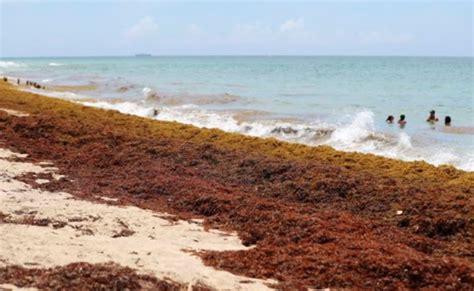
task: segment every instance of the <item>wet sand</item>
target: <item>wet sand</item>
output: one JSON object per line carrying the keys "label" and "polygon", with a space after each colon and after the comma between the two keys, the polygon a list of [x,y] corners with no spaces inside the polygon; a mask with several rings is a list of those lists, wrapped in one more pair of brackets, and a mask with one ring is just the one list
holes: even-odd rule
{"label": "wet sand", "polygon": [[[224,249],[205,248],[193,252],[197,261],[214,268],[214,272],[265,280],[275,280],[280,288],[439,288],[470,289],[474,283],[474,193],[474,175],[447,166],[435,167],[423,162],[403,162],[365,154],[339,152],[327,147],[311,147],[193,127],[171,122],[161,122],[88,107],[56,99],[19,91],[4,82],[0,86],[0,108],[22,112],[22,117],[0,110],[0,148],[28,156],[15,157],[25,163],[50,162],[58,169],[53,172],[30,171],[11,178],[38,191],[49,191],[51,199],[66,192],[79,204],[100,205],[131,207],[137,211],[171,214],[184,225],[192,219],[201,219],[205,228],[236,233],[242,241],[241,249]],[[18,231],[25,226],[11,216],[0,225],[11,233],[23,234],[26,241],[28,233]],[[48,262],[39,258],[41,271],[54,266],[65,268],[76,259]],[[123,258],[112,256],[109,261],[140,271],[137,266],[129,263],[134,254],[123,254]],[[38,201],[28,206],[43,214],[45,207]],[[6,276],[0,270],[0,284],[17,283]],[[44,239],[48,235],[45,229],[32,232]],[[51,248],[37,256],[44,259],[50,256]],[[107,233],[107,227],[99,224],[96,231]],[[243,279],[238,283],[259,282],[255,279]],[[0,257],[11,259],[13,250]],[[211,287],[226,288],[209,280]],[[12,261],[24,268],[32,268],[21,262]],[[37,217],[53,219],[54,214]],[[158,271],[153,277],[163,279]],[[91,255],[88,263],[96,264]],[[73,247],[78,252],[83,251],[81,247]],[[185,275],[177,273],[175,280]],[[8,263],[5,268],[14,268]]]}

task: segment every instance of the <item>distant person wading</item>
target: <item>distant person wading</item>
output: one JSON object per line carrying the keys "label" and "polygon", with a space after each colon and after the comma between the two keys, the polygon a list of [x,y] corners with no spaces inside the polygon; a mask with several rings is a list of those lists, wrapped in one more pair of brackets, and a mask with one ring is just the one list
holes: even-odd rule
{"label": "distant person wading", "polygon": [[404,128],[407,123],[406,119],[404,114],[403,114],[401,115],[400,116],[400,117],[398,121],[398,123],[400,127],[400,128]]}
{"label": "distant person wading", "polygon": [[445,119],[445,126],[451,126],[451,117],[450,116],[446,116]]}
{"label": "distant person wading", "polygon": [[394,116],[393,115],[389,115],[386,120],[386,123],[391,124],[393,124],[394,120]]}
{"label": "distant person wading", "polygon": [[435,114],[435,110],[431,110],[429,116],[426,121],[432,123],[434,123],[438,121],[438,119]]}

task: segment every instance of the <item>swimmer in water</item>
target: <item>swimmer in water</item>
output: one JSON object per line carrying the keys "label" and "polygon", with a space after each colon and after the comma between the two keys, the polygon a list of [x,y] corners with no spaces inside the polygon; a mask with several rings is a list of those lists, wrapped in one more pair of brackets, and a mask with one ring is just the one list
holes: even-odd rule
{"label": "swimmer in water", "polygon": [[426,121],[432,123],[434,123],[438,121],[438,119],[435,115],[435,110],[431,110],[430,113],[430,114]]}
{"label": "swimmer in water", "polygon": [[446,116],[445,119],[445,126],[451,126],[451,117],[450,116]]}
{"label": "swimmer in water", "polygon": [[405,120],[405,115],[403,114],[401,114],[399,120],[398,119],[398,123],[400,127],[400,128],[404,128],[407,123],[406,118]]}
{"label": "swimmer in water", "polygon": [[389,115],[386,120],[386,123],[391,124],[393,124],[394,120],[394,116],[393,115]]}

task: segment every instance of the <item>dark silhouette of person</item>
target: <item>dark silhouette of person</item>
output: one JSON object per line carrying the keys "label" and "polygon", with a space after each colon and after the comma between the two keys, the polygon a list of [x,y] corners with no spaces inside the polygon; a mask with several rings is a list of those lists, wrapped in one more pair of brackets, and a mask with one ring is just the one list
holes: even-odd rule
{"label": "dark silhouette of person", "polygon": [[393,115],[389,115],[386,120],[386,123],[391,124],[394,122],[394,116]]}
{"label": "dark silhouette of person", "polygon": [[450,116],[446,116],[445,119],[445,126],[451,126],[451,117]]}
{"label": "dark silhouette of person", "polygon": [[406,118],[404,114],[401,114],[399,120],[398,119],[398,123],[400,127],[400,128],[404,128],[407,123]]}
{"label": "dark silhouette of person", "polygon": [[431,110],[430,113],[430,114],[426,121],[432,123],[434,123],[438,121],[438,119],[435,114],[435,110]]}

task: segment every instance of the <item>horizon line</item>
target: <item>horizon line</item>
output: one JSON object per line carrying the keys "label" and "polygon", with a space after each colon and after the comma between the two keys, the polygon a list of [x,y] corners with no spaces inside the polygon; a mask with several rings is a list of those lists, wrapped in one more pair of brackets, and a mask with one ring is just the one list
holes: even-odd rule
{"label": "horizon line", "polygon": [[391,55],[377,54],[371,55],[367,54],[333,54],[335,55],[327,54],[156,54],[158,55],[151,54],[144,56],[140,56],[140,54],[128,54],[126,55],[85,55],[41,56],[0,56],[0,59],[31,58],[101,58],[128,57],[139,58],[162,57],[441,57],[464,58],[468,57],[473,58],[474,54],[468,55]]}

